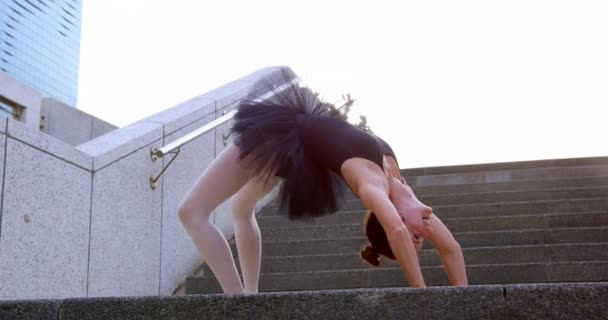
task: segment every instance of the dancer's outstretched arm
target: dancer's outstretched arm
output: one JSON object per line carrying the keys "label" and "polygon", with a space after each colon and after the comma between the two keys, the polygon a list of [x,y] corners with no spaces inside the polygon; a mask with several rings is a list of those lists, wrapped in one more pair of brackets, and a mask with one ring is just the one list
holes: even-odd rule
{"label": "dancer's outstretched arm", "polygon": [[361,200],[366,207],[374,212],[385,231],[391,248],[405,276],[412,287],[421,288],[425,287],[425,283],[421,271],[417,254],[413,243],[407,228],[402,221],[397,211],[390,201],[386,191],[370,185],[366,185],[359,189],[359,196]]}
{"label": "dancer's outstretched arm", "polygon": [[425,283],[421,271],[415,247],[408,230],[401,218],[395,207],[390,200],[389,195],[389,184],[386,176],[382,169],[377,165],[369,160],[358,158],[351,158],[344,162],[341,167],[341,173],[349,187],[355,192],[362,202],[365,207],[375,213],[386,234],[390,246],[405,276],[412,287],[425,287]]}
{"label": "dancer's outstretched arm", "polygon": [[392,202],[389,197],[389,186],[383,172],[378,168],[371,167],[365,164],[359,165],[354,160],[342,167],[343,175],[351,186],[355,191],[366,208],[374,212],[380,223],[384,229],[390,246],[405,276],[412,287],[425,287],[425,283],[421,271],[416,251],[408,230]]}
{"label": "dancer's outstretched arm", "polygon": [[429,223],[433,229],[433,233],[428,238],[439,253],[450,282],[453,286],[467,286],[468,282],[464,258],[462,250],[458,242],[454,238],[452,234],[437,216],[433,214],[429,217]]}

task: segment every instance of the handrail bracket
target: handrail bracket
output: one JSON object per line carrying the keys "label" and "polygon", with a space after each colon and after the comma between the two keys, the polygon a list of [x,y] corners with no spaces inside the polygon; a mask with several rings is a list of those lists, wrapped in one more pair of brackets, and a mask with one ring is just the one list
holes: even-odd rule
{"label": "handrail bracket", "polygon": [[[162,154],[162,157],[163,156],[167,154],[174,154],[174,155],[171,159],[158,175],[156,177],[152,176],[150,178],[150,185],[153,191],[156,187],[156,183],[166,170],[178,156],[180,152],[180,148],[179,147],[173,151],[167,152]],[[151,155],[152,161],[154,161],[159,158],[158,152],[159,151],[155,149],[151,151]]]}

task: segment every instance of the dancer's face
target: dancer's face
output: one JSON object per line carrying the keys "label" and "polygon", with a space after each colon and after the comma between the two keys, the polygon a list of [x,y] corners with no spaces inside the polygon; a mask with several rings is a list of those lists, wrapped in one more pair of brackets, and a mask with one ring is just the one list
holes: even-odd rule
{"label": "dancer's face", "polygon": [[428,237],[432,234],[433,230],[429,223],[429,220],[432,213],[432,209],[427,206],[423,206],[422,208],[418,208],[413,210],[399,210],[399,213],[403,221],[407,228],[409,233],[417,252],[421,250],[423,243],[424,239]]}
{"label": "dancer's face", "polygon": [[403,182],[396,179],[390,179],[390,197],[402,220],[409,232],[416,251],[420,251],[423,245],[423,241],[432,234],[433,230],[429,222],[433,212],[432,208],[425,205],[417,199],[411,189],[404,184]]}

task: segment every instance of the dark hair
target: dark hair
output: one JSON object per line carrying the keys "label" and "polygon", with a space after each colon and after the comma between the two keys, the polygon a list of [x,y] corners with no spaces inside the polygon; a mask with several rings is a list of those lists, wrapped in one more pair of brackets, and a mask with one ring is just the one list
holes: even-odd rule
{"label": "dark hair", "polygon": [[361,252],[361,257],[373,266],[379,266],[380,262],[380,254],[390,259],[395,260],[395,256],[391,249],[384,229],[373,212],[368,211],[365,218],[365,232],[370,244]]}

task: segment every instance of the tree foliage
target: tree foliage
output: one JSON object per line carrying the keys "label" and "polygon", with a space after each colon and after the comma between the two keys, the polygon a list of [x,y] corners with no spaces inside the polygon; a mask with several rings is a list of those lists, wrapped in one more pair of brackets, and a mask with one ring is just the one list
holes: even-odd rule
{"label": "tree foliage", "polygon": [[[347,95],[342,95],[342,98],[345,102],[341,106],[337,107],[333,104],[329,104],[329,108],[333,111],[337,112],[342,119],[348,121],[349,114],[351,110],[353,105],[356,100],[352,98],[350,94],[345,94]],[[373,133],[368,123],[367,117],[364,115],[360,115],[359,123],[354,123],[354,125],[367,132]]]}

